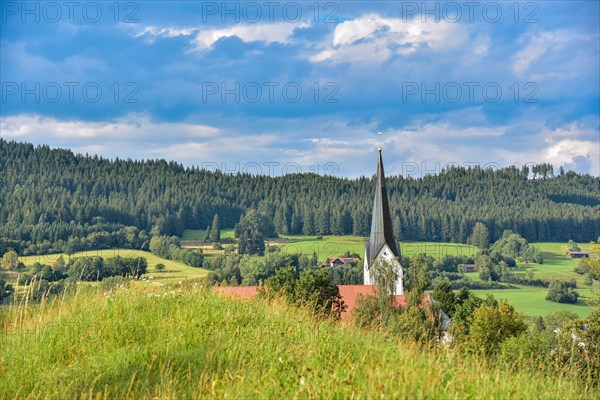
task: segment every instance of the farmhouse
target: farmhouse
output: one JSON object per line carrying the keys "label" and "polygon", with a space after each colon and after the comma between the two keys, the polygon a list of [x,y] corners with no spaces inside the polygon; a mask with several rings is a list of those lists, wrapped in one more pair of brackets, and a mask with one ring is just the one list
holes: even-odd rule
{"label": "farmhouse", "polygon": [[588,252],[576,251],[571,251],[567,253],[567,256],[571,258],[587,258],[589,257],[589,253]]}
{"label": "farmhouse", "polygon": [[464,272],[466,273],[470,272],[474,272],[476,271],[476,267],[475,264],[464,264]]}
{"label": "farmhouse", "polygon": [[360,261],[360,258],[352,257],[340,257],[338,258],[329,258],[328,260],[329,264],[331,267],[354,263]]}

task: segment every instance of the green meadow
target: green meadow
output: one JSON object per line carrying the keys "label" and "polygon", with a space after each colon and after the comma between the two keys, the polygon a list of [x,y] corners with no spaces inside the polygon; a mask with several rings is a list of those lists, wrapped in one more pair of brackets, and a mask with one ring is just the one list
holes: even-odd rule
{"label": "green meadow", "polygon": [[[342,256],[348,252],[352,254],[357,254],[362,258],[364,255],[364,243],[369,238],[354,236],[325,236],[319,239],[315,236],[302,236],[282,235],[281,238],[272,242],[275,245],[281,246],[284,251],[290,254],[299,254],[312,255],[314,251],[321,262],[330,257],[337,257]],[[403,242],[401,245],[401,251],[403,255],[411,256],[415,254],[425,253],[436,258],[446,255],[474,255],[478,250],[472,246],[463,244],[449,243],[423,242]]]}
{"label": "green meadow", "polygon": [[[201,230],[186,229],[181,237],[181,239],[186,241],[191,240],[195,241],[202,240],[206,239],[206,230]],[[230,239],[234,238],[234,229],[222,229],[220,232],[221,238],[226,239]]]}
{"label": "green meadow", "polygon": [[510,304],[514,306],[517,311],[532,316],[545,316],[553,311],[565,310],[573,312],[583,318],[588,317],[592,309],[585,299],[591,299],[593,296],[592,290],[586,289],[577,289],[581,296],[575,304],[565,304],[557,303],[545,300],[548,289],[542,288],[535,288],[522,286],[517,289],[495,290],[474,290],[473,292],[480,297],[484,297],[488,294],[492,294],[497,299],[504,299]]}
{"label": "green meadow", "polygon": [[[75,258],[83,256],[99,256],[104,258],[108,258],[117,256],[126,257],[144,257],[148,262],[148,272],[145,276],[146,278],[161,281],[179,281],[185,279],[201,278],[207,275],[207,270],[199,268],[195,268],[182,263],[165,259],[157,256],[152,253],[144,251],[129,249],[115,249],[86,251],[74,253],[70,258]],[[50,255],[20,257],[19,259],[28,267],[32,266],[36,262],[51,265],[62,255],[66,261],[70,257],[65,254],[52,254]],[[166,268],[162,271],[156,271],[155,266],[160,263],[164,264]]]}
{"label": "green meadow", "polygon": [[0,315],[0,397],[37,399],[172,398],[335,398],[339,399],[390,398],[535,398],[542,399],[595,397],[591,389],[578,384],[572,377],[550,373],[544,365],[534,369],[524,365],[520,368],[442,348],[427,350],[377,331],[358,330],[345,321],[337,322],[316,319],[303,310],[277,303],[268,304],[259,299],[251,301],[237,301],[211,293],[190,281],[183,284],[162,285],[156,282],[141,282],[128,288],[104,292],[96,287],[79,287],[75,294],[53,298],[40,304],[23,304],[7,308]]}

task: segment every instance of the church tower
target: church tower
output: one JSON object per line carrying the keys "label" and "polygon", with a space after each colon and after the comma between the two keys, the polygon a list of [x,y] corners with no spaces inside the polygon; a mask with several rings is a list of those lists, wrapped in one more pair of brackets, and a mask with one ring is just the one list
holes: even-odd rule
{"label": "church tower", "polygon": [[386,188],[383,163],[382,159],[381,148],[379,148],[375,194],[373,205],[370,240],[365,243],[364,272],[364,285],[370,285],[375,284],[372,280],[370,272],[372,266],[379,261],[383,261],[392,265],[397,274],[397,279],[395,287],[395,294],[400,295],[404,294],[403,281],[403,271],[400,262],[400,250],[394,238],[393,227]]}

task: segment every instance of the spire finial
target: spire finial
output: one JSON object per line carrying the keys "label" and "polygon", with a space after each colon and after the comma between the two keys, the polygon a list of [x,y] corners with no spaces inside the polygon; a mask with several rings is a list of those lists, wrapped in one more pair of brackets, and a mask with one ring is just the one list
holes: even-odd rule
{"label": "spire finial", "polygon": [[379,144],[378,150],[381,154],[382,149],[381,140],[382,132],[380,131],[378,131]]}

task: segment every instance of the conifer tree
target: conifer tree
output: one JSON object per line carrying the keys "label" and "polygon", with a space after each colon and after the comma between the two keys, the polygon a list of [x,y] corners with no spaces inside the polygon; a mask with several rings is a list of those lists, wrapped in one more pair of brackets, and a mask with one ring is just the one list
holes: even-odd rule
{"label": "conifer tree", "polygon": [[212,225],[210,229],[210,241],[214,243],[216,243],[220,242],[220,232],[219,215],[215,213],[213,220]]}

